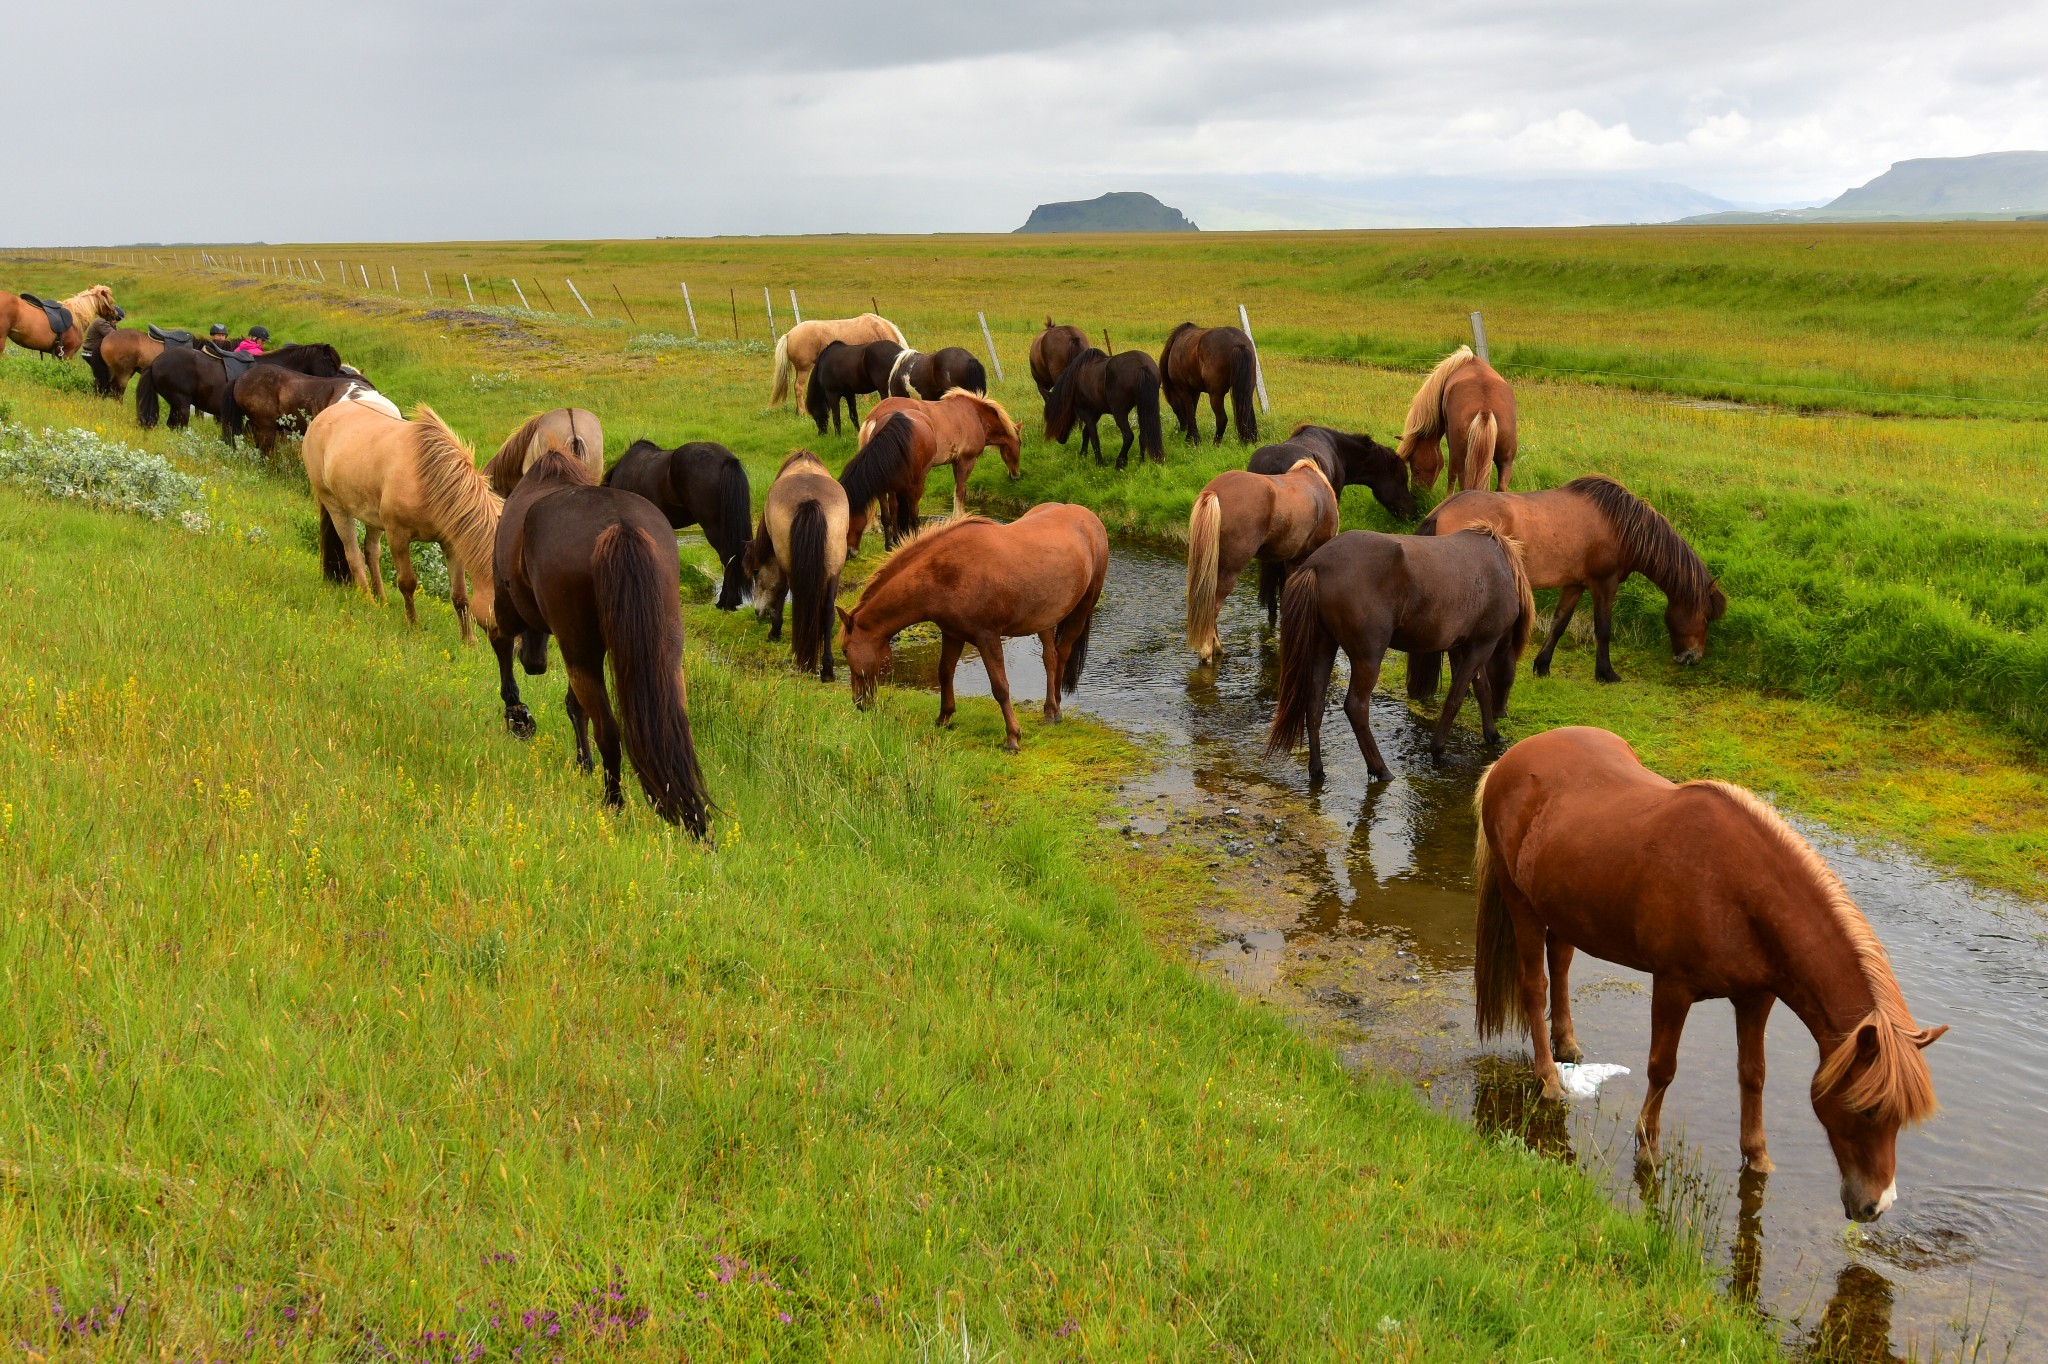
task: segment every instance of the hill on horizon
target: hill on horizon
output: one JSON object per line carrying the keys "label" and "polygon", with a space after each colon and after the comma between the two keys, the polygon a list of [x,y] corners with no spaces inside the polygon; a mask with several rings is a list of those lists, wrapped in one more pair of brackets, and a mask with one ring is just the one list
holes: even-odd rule
{"label": "hill on horizon", "polygon": [[1191,232],[1200,230],[1184,214],[1144,192],[1110,192],[1091,200],[1047,203],[1035,206],[1025,224],[1014,231],[1020,233],[1085,232]]}
{"label": "hill on horizon", "polygon": [[1716,213],[1677,220],[1687,224],[1786,222],[1847,222],[1893,219],[1943,220],[1948,219],[2009,218],[2048,211],[2048,151],[2021,150],[1987,153],[1964,157],[1918,158],[1893,163],[1886,172],[1816,208],[1765,213]]}

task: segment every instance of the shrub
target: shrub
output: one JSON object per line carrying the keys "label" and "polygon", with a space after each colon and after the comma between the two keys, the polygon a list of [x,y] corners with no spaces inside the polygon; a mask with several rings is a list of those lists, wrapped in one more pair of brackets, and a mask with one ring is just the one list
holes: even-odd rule
{"label": "shrub", "polygon": [[23,486],[50,498],[77,500],[92,506],[143,515],[153,520],[175,519],[191,532],[204,533],[210,524],[204,509],[207,494],[204,480],[178,471],[164,457],[129,447],[86,429],[32,431],[18,424],[0,422],[0,479]]}

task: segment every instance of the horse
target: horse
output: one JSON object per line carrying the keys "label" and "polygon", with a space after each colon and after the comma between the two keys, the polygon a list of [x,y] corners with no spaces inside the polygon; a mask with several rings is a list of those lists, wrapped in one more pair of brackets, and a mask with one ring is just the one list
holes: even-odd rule
{"label": "horse", "polygon": [[[1680,1036],[1693,1003],[1727,997],[1734,1007],[1737,1038],[1741,1152],[1752,1171],[1770,1172],[1763,1120],[1766,1019],[1781,997],[1818,1044],[1820,1062],[1809,1091],[1838,1165],[1843,1212],[1857,1223],[1875,1220],[1896,1200],[1896,1132],[1933,1114],[1936,1096],[1922,1051],[1948,1029],[1916,1025],[1873,929],[1832,870],[1772,808],[1747,790],[1715,780],[1674,783],[1644,767],[1625,740],[1602,729],[1567,726],[1516,743],[1482,776],[1477,792],[1475,994],[1480,1037],[1527,1029],[1545,1098],[1562,1098],[1557,1062],[1579,1059],[1570,1010],[1569,968],[1578,950],[1652,975],[1648,1091],[1636,1126],[1639,1164],[1652,1169],[1658,1161],[1661,1104],[1676,1071]],[[1549,1028],[1543,1028],[1548,964]]]}
{"label": "horse", "polygon": [[1416,500],[1407,483],[1406,467],[1393,450],[1377,443],[1367,433],[1345,433],[1323,426],[1304,423],[1297,426],[1284,442],[1258,448],[1245,467],[1254,473],[1279,474],[1304,457],[1313,460],[1340,495],[1347,486],[1365,486],[1387,511],[1403,521],[1415,516]]}
{"label": "horse", "polygon": [[1373,779],[1391,776],[1371,732],[1369,705],[1388,647],[1411,654],[1411,694],[1417,693],[1413,659],[1451,653],[1453,680],[1429,746],[1433,762],[1440,762],[1468,685],[1478,698],[1485,742],[1498,743],[1496,717],[1505,711],[1516,668],[1533,625],[1534,603],[1519,544],[1482,526],[1459,536],[1425,538],[1354,531],[1339,535],[1307,558],[1287,582],[1280,606],[1282,641],[1277,708],[1265,749],[1267,756],[1297,747],[1306,733],[1311,781],[1321,780],[1320,728],[1336,650],[1341,644],[1352,665],[1344,709]]}
{"label": "horse", "polygon": [[1031,373],[1042,399],[1049,396],[1054,385],[1074,358],[1090,348],[1087,336],[1080,328],[1069,325],[1056,325],[1048,314],[1044,330],[1033,339],[1029,354]]}
{"label": "horse", "polygon": [[[115,322],[123,319],[126,312],[115,303],[109,285],[95,285],[61,302],[0,291],[0,353],[4,353],[8,341],[65,360],[73,358],[84,344],[86,330],[95,318]],[[69,323],[60,327],[53,324],[68,313]]]}
{"label": "horse", "polygon": [[[884,489],[899,497],[894,524],[899,535],[914,527],[925,475],[933,467],[951,464],[954,476],[953,516],[964,515],[964,490],[981,452],[992,444],[999,452],[1012,480],[1020,477],[1021,434],[1015,423],[996,401],[964,390],[953,390],[937,401],[893,397],[876,404],[861,429],[862,455],[898,414],[912,419],[908,435],[918,467],[915,484],[907,470],[895,470],[894,485]],[[856,522],[849,522],[850,547],[855,548],[865,524],[865,504],[851,482],[847,483]],[[842,482],[854,475],[854,465],[849,463]]]}
{"label": "horse", "polygon": [[559,448],[584,461],[595,482],[604,476],[604,437],[601,423],[595,413],[579,408],[557,408],[532,416],[507,437],[496,454],[483,466],[483,475],[493,491],[502,497],[509,496],[525,472],[551,448]]}
{"label": "horse", "polygon": [[1483,491],[1489,463],[1497,470],[1497,491],[1507,490],[1516,452],[1516,414],[1512,389],[1500,374],[1462,345],[1434,368],[1412,400],[1397,453],[1409,465],[1416,489],[1432,488],[1445,464],[1441,441],[1448,437],[1450,452],[1450,486]]}
{"label": "horse", "polygon": [[776,340],[770,406],[780,406],[790,394],[792,378],[795,394],[806,393],[809,372],[826,346],[835,340],[855,344],[888,338],[907,350],[908,342],[895,324],[875,313],[865,313],[850,319],[822,319],[799,322]]}
{"label": "horse", "polygon": [[969,351],[957,346],[944,348],[930,354],[909,350],[899,353],[893,362],[888,379],[887,394],[896,397],[919,397],[933,401],[958,388],[985,395],[987,391],[986,372],[980,361]]}
{"label": "horse", "polygon": [[[595,483],[584,451],[569,450],[553,446],[527,471],[503,506],[493,549],[493,583],[498,615],[490,636],[496,656],[508,730],[531,738],[536,724],[520,698],[512,668],[515,646],[529,675],[545,671],[548,635],[557,638],[570,681],[565,707],[575,734],[578,764],[591,771],[588,725],[593,719],[604,768],[604,804],[621,809],[621,736],[646,795],[660,818],[706,837],[710,808],[688,721],[678,566],[671,531],[659,511],[640,495]],[[603,668],[609,654],[618,693],[620,713],[613,715]]]}
{"label": "horse", "polygon": [[1035,634],[1040,638],[1046,673],[1045,721],[1059,721],[1062,694],[1073,694],[1082,678],[1092,617],[1109,565],[1108,537],[1100,519],[1084,506],[1046,503],[1006,525],[979,516],[940,523],[901,544],[867,582],[853,610],[838,609],[853,697],[862,710],[872,703],[879,674],[889,666],[894,636],[914,623],[933,621],[941,631],[939,727],[948,725],[955,711],[954,675],[963,647],[971,643],[980,655],[1005,722],[1005,752],[1021,749],[1021,732],[1011,701],[1003,648],[1003,638]]}
{"label": "horse", "polygon": [[848,413],[848,423],[856,428],[860,424],[856,398],[864,393],[886,394],[892,367],[899,356],[907,353],[891,339],[851,345],[834,340],[817,357],[805,390],[804,403],[806,412],[813,418],[822,437],[826,432],[828,416],[834,435],[840,431],[839,405],[843,399]]}
{"label": "horse", "polygon": [[1338,534],[1339,495],[1313,459],[1302,458],[1287,473],[1275,475],[1229,470],[1209,481],[1196,500],[1190,517],[1186,596],[1186,640],[1205,664],[1222,653],[1216,626],[1222,601],[1232,591],[1241,572],[1255,557],[1260,563],[1260,597],[1272,625],[1288,570]]}
{"label": "horse", "polygon": [[835,681],[832,651],[834,612],[846,551],[847,498],[843,489],[813,452],[798,449],[784,461],[764,501],[758,530],[743,554],[743,572],[752,582],[757,618],[772,622],[769,640],[781,639],[786,596],[795,598],[793,653],[798,667],[828,683]]}
{"label": "horse", "polygon": [[[218,419],[223,439],[231,442],[239,431],[242,418],[233,401],[229,362],[212,350],[169,345],[141,373],[136,392],[137,423],[144,429],[154,429],[161,413],[160,400],[170,405],[168,425],[175,429],[188,425],[194,407]],[[323,343],[285,345],[252,359],[254,364],[278,366],[316,377],[342,377],[346,368],[333,346]],[[238,361],[233,368],[240,373],[244,365]]]}
{"label": "horse", "polygon": [[665,515],[673,532],[698,524],[724,569],[716,605],[721,610],[736,610],[744,597],[746,574],[740,563],[748,541],[751,518],[751,487],[743,465],[728,447],[712,442],[690,442],[668,451],[647,440],[638,440],[602,475],[601,484],[645,497]]}
{"label": "horse", "polygon": [[1123,441],[1115,467],[1124,470],[1134,437],[1126,415],[1135,409],[1141,457],[1164,463],[1159,404],[1160,374],[1151,357],[1141,351],[1131,350],[1112,357],[1092,347],[1070,361],[1044,401],[1045,437],[1065,444],[1077,419],[1082,423],[1082,456],[1092,448],[1098,465],[1104,462],[1097,423],[1104,414],[1112,417]]}
{"label": "horse", "polygon": [[163,352],[164,344],[141,330],[122,328],[104,318],[95,318],[87,329],[85,342],[79,353],[94,375],[96,394],[118,400],[125,398],[129,381]]}
{"label": "horse", "polygon": [[[409,549],[414,540],[438,541],[447,552],[451,597],[463,643],[472,640],[471,615],[490,632],[495,620],[491,550],[502,504],[475,467],[473,454],[432,409],[421,403],[410,422],[362,401],[346,400],[331,404],[310,422],[300,452],[319,512],[323,570],[330,582],[350,583],[382,600],[381,541],[388,534],[408,623],[417,624],[414,595],[417,584]],[[357,545],[357,522],[366,528],[362,545]],[[474,597],[465,586],[465,577],[474,581]]]}
{"label": "horse", "polygon": [[254,365],[234,383],[232,397],[235,408],[248,424],[250,437],[266,460],[272,457],[281,434],[287,430],[303,433],[315,417],[335,402],[350,398],[397,419],[403,417],[396,405],[359,374],[330,378],[307,376],[277,365]]}
{"label": "horse", "polygon": [[1235,327],[1198,328],[1193,322],[1183,322],[1172,331],[1161,353],[1158,366],[1166,400],[1177,418],[1183,436],[1200,445],[1196,401],[1207,393],[1216,423],[1215,443],[1221,445],[1225,429],[1225,399],[1228,395],[1240,441],[1250,445],[1258,439],[1257,420],[1253,405],[1257,365],[1256,351],[1246,333]]}
{"label": "horse", "polygon": [[1597,649],[1595,676],[1604,683],[1620,681],[1609,657],[1613,607],[1619,586],[1631,573],[1640,572],[1666,595],[1665,621],[1675,662],[1689,667],[1704,658],[1709,624],[1725,615],[1728,600],[1696,552],[1651,505],[1611,478],[1588,474],[1558,489],[1521,494],[1465,491],[1444,500],[1416,531],[1422,535],[1446,533],[1487,523],[1523,544],[1532,587],[1560,589],[1556,613],[1532,668],[1538,677],[1548,675],[1555,649],[1584,591],[1592,591]]}

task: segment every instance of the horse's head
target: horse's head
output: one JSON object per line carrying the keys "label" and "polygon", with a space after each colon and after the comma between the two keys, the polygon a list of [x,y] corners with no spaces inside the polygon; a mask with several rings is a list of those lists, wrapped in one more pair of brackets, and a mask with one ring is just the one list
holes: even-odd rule
{"label": "horse's head", "polygon": [[1706,593],[1696,600],[1684,601],[1674,597],[1667,600],[1665,620],[1675,662],[1689,666],[1699,663],[1705,655],[1709,624],[1725,615],[1727,601],[1717,582],[1710,581]]}
{"label": "horse's head", "polygon": [[741,570],[752,586],[752,593],[757,619],[766,623],[773,618],[771,604],[787,584],[764,520],[756,536],[747,543],[742,555]]}
{"label": "horse's head", "polygon": [[998,451],[1012,480],[1021,479],[1021,430],[1003,408],[992,400],[982,398],[977,401],[982,414],[985,437]]}
{"label": "horse's head", "polygon": [[880,674],[888,669],[892,660],[892,640],[876,631],[862,629],[857,620],[858,604],[853,612],[835,606],[840,621],[844,653],[847,662],[852,695],[857,708],[866,710],[874,700]]}
{"label": "horse's head", "polygon": [[1445,461],[1440,440],[1406,439],[1397,453],[1409,469],[1412,489],[1417,492],[1426,491],[1434,487],[1443,469]]}
{"label": "horse's head", "polygon": [[1417,502],[1408,480],[1408,470],[1396,452],[1378,443],[1365,433],[1344,436],[1336,443],[1345,483],[1365,486],[1390,513],[1403,521],[1416,516]]}
{"label": "horse's head", "polygon": [[1840,1193],[1846,1217],[1857,1222],[1874,1221],[1890,1208],[1896,1197],[1896,1138],[1900,1127],[1928,1116],[1935,1109],[1932,1085],[1921,1051],[1947,1031],[1947,1027],[1911,1030],[1875,1010],[1841,1041],[1815,1074],[1812,1086],[1812,1106],[1828,1137],[1842,1177]]}
{"label": "horse's head", "polygon": [[125,316],[125,312],[115,303],[109,286],[103,284],[94,286],[87,292],[95,308],[95,316],[110,321],[121,321]]}

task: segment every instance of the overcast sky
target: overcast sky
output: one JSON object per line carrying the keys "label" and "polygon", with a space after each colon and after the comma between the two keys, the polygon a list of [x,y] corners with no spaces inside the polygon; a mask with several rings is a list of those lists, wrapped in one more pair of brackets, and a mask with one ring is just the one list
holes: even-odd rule
{"label": "overcast sky", "polygon": [[2038,0],[1806,2],[1802,0],[1446,0],[1414,5],[1335,0],[1013,0],[1009,3],[582,0],[366,0],[337,6],[0,0],[0,52],[62,74],[38,94],[17,80],[0,144],[0,173],[12,187],[0,217],[0,244],[74,244],[176,239],[357,240],[1012,229],[1037,202],[1207,175],[1612,177],[1681,183],[1735,202],[1819,202],[1880,173],[1895,159],[2048,146],[2048,21]]}

